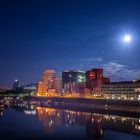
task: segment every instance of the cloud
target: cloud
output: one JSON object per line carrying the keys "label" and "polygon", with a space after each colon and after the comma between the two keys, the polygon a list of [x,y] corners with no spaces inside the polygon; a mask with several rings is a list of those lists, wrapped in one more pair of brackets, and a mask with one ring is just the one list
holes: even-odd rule
{"label": "cloud", "polygon": [[88,57],[90,58],[86,58],[80,59],[79,65],[77,67],[82,70],[86,70],[94,68],[99,67],[102,65],[103,59],[100,57]]}
{"label": "cloud", "polygon": [[111,78],[111,81],[125,81],[129,80],[140,79],[140,70],[136,69],[129,68],[129,66],[119,63],[120,62],[116,60],[108,61],[104,61],[103,58],[97,57],[92,57],[94,58],[89,58],[81,59],[80,63],[79,64],[78,68],[84,70],[89,70],[95,68],[99,68],[97,67],[103,68],[104,72],[104,75],[107,77]]}
{"label": "cloud", "polygon": [[104,72],[105,70],[105,75],[106,75],[112,79],[114,81],[123,81],[128,80],[139,79],[140,77],[140,70],[134,69],[129,69],[127,65],[125,65],[113,62],[110,62],[103,64]]}
{"label": "cloud", "polygon": [[103,60],[103,59],[99,57],[95,58],[94,57],[92,58],[88,58],[82,59],[82,61],[89,62],[96,62],[94,61],[102,62]]}

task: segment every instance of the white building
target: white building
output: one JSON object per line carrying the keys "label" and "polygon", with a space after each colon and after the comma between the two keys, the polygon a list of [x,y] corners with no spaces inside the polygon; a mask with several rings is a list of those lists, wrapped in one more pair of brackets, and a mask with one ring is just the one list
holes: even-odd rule
{"label": "white building", "polygon": [[102,87],[102,93],[104,97],[110,99],[108,98],[115,99],[129,99],[133,100],[134,99],[139,100],[140,98],[140,80],[135,80],[131,81],[117,82],[113,82],[105,84]]}

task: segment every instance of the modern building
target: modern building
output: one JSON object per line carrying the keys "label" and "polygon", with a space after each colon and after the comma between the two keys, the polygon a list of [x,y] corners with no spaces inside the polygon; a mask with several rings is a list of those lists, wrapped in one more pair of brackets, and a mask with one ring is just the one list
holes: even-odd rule
{"label": "modern building", "polygon": [[19,81],[17,80],[15,80],[13,84],[13,89],[16,90],[19,88]]}
{"label": "modern building", "polygon": [[80,83],[76,83],[76,91],[79,95],[79,97],[85,97],[86,93],[87,93],[86,86],[86,82],[82,82]]}
{"label": "modern building", "polygon": [[45,95],[43,96],[47,95],[48,92],[55,92],[54,86],[55,72],[56,71],[48,69],[44,71],[43,74],[41,81],[38,82],[37,87],[37,95]]}
{"label": "modern building", "polygon": [[103,69],[99,68],[95,69],[94,69],[87,71],[86,72],[86,88],[90,89],[90,93],[97,94],[101,92],[101,88],[103,84],[111,82],[110,81],[110,79],[103,76]]}
{"label": "modern building", "polygon": [[80,83],[85,83],[85,79],[86,81],[85,76],[85,72],[76,70],[66,70],[62,72],[62,78],[63,88],[65,93],[77,93],[77,89],[76,91],[77,87],[77,84]]}
{"label": "modern building", "polygon": [[102,94],[103,94],[105,98],[110,99],[127,99],[134,100],[132,99],[140,100],[140,80],[134,80],[132,81],[127,81],[119,82],[115,82],[107,83],[102,86]]}
{"label": "modern building", "polygon": [[29,84],[25,86],[23,86],[23,92],[26,93],[32,93],[32,94],[36,93],[36,83],[33,83]]}
{"label": "modern building", "polygon": [[60,78],[54,78],[54,88],[56,93],[61,94],[62,92],[62,79]]}
{"label": "modern building", "polygon": [[46,93],[45,94],[45,89],[42,88],[44,87],[46,86],[44,86],[42,81],[39,81],[37,84],[37,88],[36,92],[38,96],[45,95]]}
{"label": "modern building", "polygon": [[46,91],[51,90],[49,89],[54,89],[54,85],[55,71],[53,70],[46,70],[43,72],[42,83],[43,81],[45,88],[46,86]]}

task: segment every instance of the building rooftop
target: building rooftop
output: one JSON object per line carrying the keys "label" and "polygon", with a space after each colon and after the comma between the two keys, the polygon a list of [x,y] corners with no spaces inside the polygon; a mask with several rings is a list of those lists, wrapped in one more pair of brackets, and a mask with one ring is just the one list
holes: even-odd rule
{"label": "building rooftop", "polygon": [[85,71],[75,70],[65,70],[62,72],[78,72],[85,73]]}
{"label": "building rooftop", "polygon": [[136,83],[140,83],[140,80],[134,80],[130,81],[127,81],[115,82],[106,83],[105,85],[114,84],[127,84]]}

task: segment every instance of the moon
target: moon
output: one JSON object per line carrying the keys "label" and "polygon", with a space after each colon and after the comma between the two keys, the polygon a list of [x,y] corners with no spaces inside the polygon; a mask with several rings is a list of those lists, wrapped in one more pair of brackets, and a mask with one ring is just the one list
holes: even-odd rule
{"label": "moon", "polygon": [[124,35],[123,40],[124,42],[129,43],[133,40],[132,39],[131,35],[127,34],[128,35]]}

